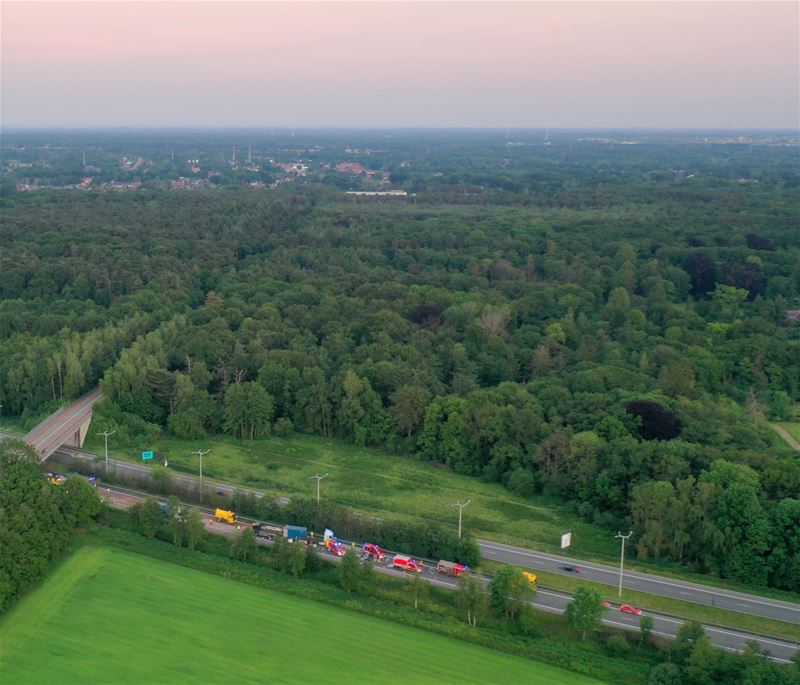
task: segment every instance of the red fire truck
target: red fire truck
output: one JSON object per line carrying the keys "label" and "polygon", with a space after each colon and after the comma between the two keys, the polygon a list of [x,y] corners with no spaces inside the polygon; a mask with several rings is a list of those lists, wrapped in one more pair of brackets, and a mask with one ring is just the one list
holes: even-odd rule
{"label": "red fire truck", "polygon": [[330,537],[325,541],[325,545],[328,550],[332,553],[340,557],[345,555],[347,550],[344,544],[340,541],[335,538]]}
{"label": "red fire truck", "polygon": [[465,565],[443,560],[441,560],[437,563],[436,570],[441,574],[458,577],[470,569]]}
{"label": "red fire truck", "polygon": [[368,543],[364,543],[362,550],[364,555],[369,558],[379,561],[382,561],[385,557],[385,553],[378,544]]}
{"label": "red fire truck", "polygon": [[392,564],[393,567],[407,571],[421,573],[423,569],[423,562],[416,560],[412,557],[404,555],[397,555],[393,557]]}

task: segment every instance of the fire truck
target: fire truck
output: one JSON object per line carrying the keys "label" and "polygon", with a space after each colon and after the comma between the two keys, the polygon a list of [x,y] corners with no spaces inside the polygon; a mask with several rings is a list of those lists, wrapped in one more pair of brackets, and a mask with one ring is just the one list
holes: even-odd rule
{"label": "fire truck", "polygon": [[368,543],[364,543],[362,550],[364,556],[377,561],[383,561],[385,557],[385,553],[378,544]]}
{"label": "fire truck", "polygon": [[452,576],[457,578],[469,570],[468,566],[444,560],[440,560],[437,564],[436,569],[440,574]]}
{"label": "fire truck", "polygon": [[332,553],[340,557],[345,555],[347,550],[344,544],[340,541],[333,537],[329,537],[325,542],[325,547]]}
{"label": "fire truck", "polygon": [[421,573],[423,569],[423,562],[416,560],[412,557],[404,555],[395,555],[392,560],[392,567],[413,572]]}

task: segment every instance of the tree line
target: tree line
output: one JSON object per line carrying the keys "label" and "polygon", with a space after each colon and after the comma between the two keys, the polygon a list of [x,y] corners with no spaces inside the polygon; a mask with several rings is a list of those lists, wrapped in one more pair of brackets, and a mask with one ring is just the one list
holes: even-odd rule
{"label": "tree line", "polygon": [[[797,590],[799,544],[795,536],[800,470],[796,457],[780,446],[763,419],[787,419],[800,394],[799,329],[787,317],[800,292],[800,249],[791,237],[797,189],[769,155],[749,161],[763,183],[741,186],[718,169],[692,193],[684,187],[618,177],[606,193],[587,181],[554,206],[444,204],[394,205],[346,204],[313,189],[293,194],[138,194],[134,197],[30,196],[5,203],[0,235],[9,248],[0,283],[0,385],[3,411],[31,418],[100,381],[109,399],[97,414],[127,444],[145,443],[160,429],[192,440],[214,432],[250,439],[296,431],[337,437],[359,445],[374,445],[445,465],[457,472],[501,483],[520,495],[542,493],[570,502],[579,514],[612,530],[631,522],[637,530],[639,554],[672,560],[747,582]],[[602,156],[581,167],[587,179],[599,180]],[[738,550],[727,563],[722,558],[731,545]],[[658,168],[660,152],[647,162]]]}

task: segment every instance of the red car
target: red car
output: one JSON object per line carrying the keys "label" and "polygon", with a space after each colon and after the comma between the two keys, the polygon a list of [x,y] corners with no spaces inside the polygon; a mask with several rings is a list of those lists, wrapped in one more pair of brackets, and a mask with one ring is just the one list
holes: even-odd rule
{"label": "red car", "polygon": [[640,608],[627,604],[622,604],[620,607],[620,611],[624,613],[635,615],[639,615],[643,612]]}

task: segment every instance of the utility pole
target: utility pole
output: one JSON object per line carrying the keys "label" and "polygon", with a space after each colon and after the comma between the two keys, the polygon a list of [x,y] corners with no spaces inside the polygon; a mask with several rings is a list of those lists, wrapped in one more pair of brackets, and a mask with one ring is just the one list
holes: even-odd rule
{"label": "utility pole", "polygon": [[459,510],[458,537],[459,541],[461,539],[462,529],[462,515],[463,509],[470,503],[470,499],[465,503],[461,503],[459,502],[450,506],[459,507]]}
{"label": "utility pole", "polygon": [[108,437],[116,432],[115,430],[110,432],[106,431],[97,433],[97,435],[103,435],[105,444],[105,473],[106,479],[108,476]]}
{"label": "utility pole", "polygon": [[199,456],[200,472],[200,503],[203,504],[203,456],[210,452],[210,448],[205,450],[197,450],[191,453]]}
{"label": "utility pole", "polygon": [[309,479],[317,479],[317,503],[319,506],[320,500],[320,484],[321,480],[330,475],[327,473],[321,476],[319,475],[310,476]]}
{"label": "utility pole", "polygon": [[631,531],[626,535],[621,534],[618,530],[618,534],[614,537],[621,539],[621,555],[620,566],[619,583],[618,596],[621,597],[622,593],[623,576],[624,556],[625,543],[632,535],[633,531]]}

